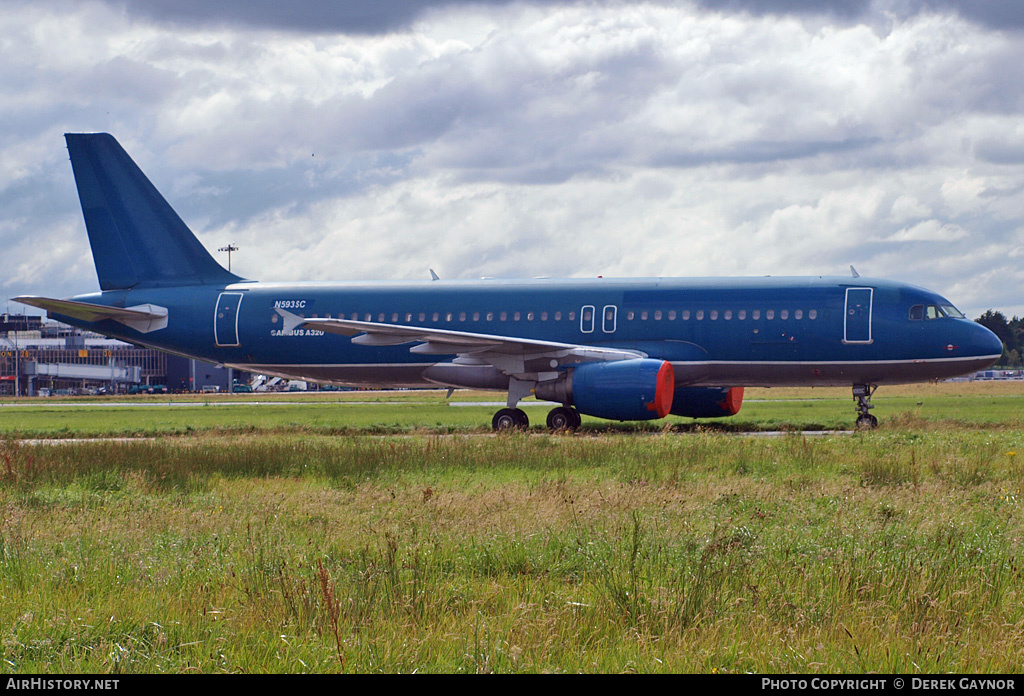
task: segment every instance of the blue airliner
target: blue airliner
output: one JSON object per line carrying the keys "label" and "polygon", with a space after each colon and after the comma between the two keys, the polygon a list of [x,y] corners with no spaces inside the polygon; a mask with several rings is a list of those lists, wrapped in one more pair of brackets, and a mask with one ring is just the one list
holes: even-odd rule
{"label": "blue airliner", "polygon": [[992,332],[965,317],[949,301],[932,291],[898,282],[857,277],[817,277],[476,280],[405,282],[256,282],[237,277],[217,263],[115,139],[107,134],[66,134],[66,138],[101,291],[65,299],[25,296],[19,302],[45,309],[53,319],[119,339],[252,372],[351,386],[472,388],[507,392],[507,406],[496,413],[491,424],[497,430],[528,427],[527,415],[517,404],[529,395],[561,404],[550,411],[546,423],[553,429],[576,429],[582,414],[613,420],[649,420],[675,415],[702,419],[738,413],[746,386],[852,386],[860,426],[876,426],[870,399],[877,385],[936,380],[983,369],[999,359],[1003,345]]}

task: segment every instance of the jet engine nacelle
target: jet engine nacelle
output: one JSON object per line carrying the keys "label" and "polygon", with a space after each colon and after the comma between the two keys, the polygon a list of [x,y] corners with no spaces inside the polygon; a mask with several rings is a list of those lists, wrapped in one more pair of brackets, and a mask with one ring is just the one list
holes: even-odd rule
{"label": "jet engine nacelle", "polygon": [[613,420],[648,420],[667,416],[672,407],[674,384],[674,372],[670,362],[653,359],[634,359],[625,361],[586,363],[575,367],[567,377],[556,382],[537,384],[536,397],[574,405],[580,413]]}
{"label": "jet engine nacelle", "polygon": [[682,387],[675,390],[670,413],[674,415],[695,418],[711,418],[735,415],[741,408],[744,391],[743,387],[726,388]]}

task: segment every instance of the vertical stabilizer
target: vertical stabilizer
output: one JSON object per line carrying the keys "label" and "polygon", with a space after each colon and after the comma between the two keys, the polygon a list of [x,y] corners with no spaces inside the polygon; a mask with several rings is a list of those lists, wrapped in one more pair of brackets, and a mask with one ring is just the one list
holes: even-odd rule
{"label": "vertical stabilizer", "polygon": [[65,134],[101,290],[109,290],[146,287],[229,283],[242,280],[218,264],[120,145],[111,135],[101,134]]}

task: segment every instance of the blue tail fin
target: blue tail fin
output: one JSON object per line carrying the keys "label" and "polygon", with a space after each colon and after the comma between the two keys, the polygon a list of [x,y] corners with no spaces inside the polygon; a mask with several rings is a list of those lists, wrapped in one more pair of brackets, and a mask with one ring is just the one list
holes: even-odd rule
{"label": "blue tail fin", "polygon": [[111,134],[65,134],[101,290],[147,287],[229,283],[242,280],[218,264]]}

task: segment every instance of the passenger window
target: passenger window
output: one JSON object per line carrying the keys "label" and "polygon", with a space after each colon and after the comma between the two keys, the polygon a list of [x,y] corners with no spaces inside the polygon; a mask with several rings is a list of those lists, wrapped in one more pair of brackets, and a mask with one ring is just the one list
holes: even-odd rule
{"label": "passenger window", "polygon": [[773,320],[774,318],[774,310],[766,310],[766,319],[769,320]]}
{"label": "passenger window", "polygon": [[690,311],[685,309],[682,313],[682,319],[687,322],[690,318]]}
{"label": "passenger window", "polygon": [[648,318],[648,312],[646,311],[642,311],[641,314],[640,319],[646,321]]}
{"label": "passenger window", "polygon": [[817,317],[817,310],[813,309],[808,311],[808,318],[811,320],[815,320]]}
{"label": "passenger window", "polygon": [[742,321],[746,319],[746,310],[739,310],[738,313],[738,319]]}
{"label": "passenger window", "polygon": [[499,320],[502,321],[506,321],[507,319],[507,312],[501,312],[499,316]]}
{"label": "passenger window", "polygon": [[755,320],[759,320],[760,318],[760,310],[753,310],[752,313],[752,319]]}
{"label": "passenger window", "polygon": [[713,322],[714,321],[718,319],[719,314],[717,310],[712,310],[710,313],[710,318]]}
{"label": "passenger window", "polygon": [[635,315],[636,314],[632,311],[628,311],[627,314],[627,320],[633,320]]}
{"label": "passenger window", "polygon": [[654,313],[654,319],[660,321],[662,318],[662,314],[661,310],[656,310]]}
{"label": "passenger window", "polygon": [[696,317],[695,317],[697,321],[703,320],[704,316],[704,311],[699,309],[696,313]]}
{"label": "passenger window", "polygon": [[724,319],[728,321],[732,319],[732,311],[727,309],[724,313]]}
{"label": "passenger window", "polygon": [[554,315],[554,320],[556,321],[560,321],[561,319],[561,313],[560,311],[556,311]]}
{"label": "passenger window", "polygon": [[677,315],[675,310],[670,310],[668,314],[668,318],[671,322],[672,321],[676,320]]}
{"label": "passenger window", "polygon": [[780,319],[784,320],[788,319],[789,311],[784,309],[785,310],[781,310],[780,315]]}

